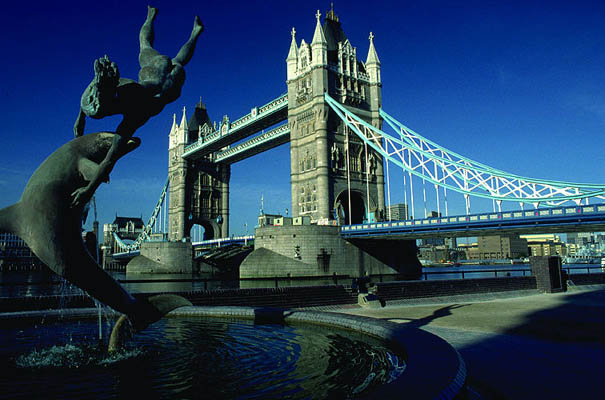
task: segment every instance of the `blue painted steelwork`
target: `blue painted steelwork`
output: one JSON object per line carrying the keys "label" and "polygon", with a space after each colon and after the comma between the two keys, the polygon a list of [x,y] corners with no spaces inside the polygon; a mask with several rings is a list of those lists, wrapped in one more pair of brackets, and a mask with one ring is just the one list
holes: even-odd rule
{"label": "blue painted steelwork", "polygon": [[169,177],[167,179],[157,203],[151,216],[140,235],[136,238],[134,242],[130,244],[124,242],[114,231],[113,236],[118,248],[124,251],[120,253],[114,253],[114,258],[116,254],[129,253],[140,250],[140,246],[143,241],[148,241],[153,228],[156,223],[157,219],[167,195],[169,186]]}
{"label": "blue painted steelwork", "polygon": [[[266,127],[287,119],[288,96],[285,94],[260,107],[253,108],[250,113],[232,122],[227,121],[220,126],[218,130],[195,142],[186,146],[183,155],[184,158],[194,158],[203,156],[209,154],[255,133]],[[264,127],[263,122],[268,120],[272,121],[265,126]],[[254,125],[259,125],[260,129],[254,129]]]}
{"label": "blue painted steelwork", "polygon": [[222,162],[233,163],[252,156],[282,144],[288,142],[290,138],[290,128],[288,123],[282,125],[235,146],[217,153],[214,160],[216,162]]}
{"label": "blue painted steelwork", "polygon": [[594,198],[605,199],[605,184],[574,183],[523,177],[496,169],[469,159],[442,147],[418,134],[397,121],[381,109],[379,114],[395,132],[393,136],[369,124],[325,93],[325,100],[330,107],[361,140],[380,154],[387,160],[402,168],[407,172],[439,187],[472,196],[490,199],[498,202],[499,207],[501,201],[513,201],[521,203],[529,203],[538,206],[542,203],[551,206],[561,205],[568,201],[574,201],[578,206],[583,199]]}
{"label": "blue painted steelwork", "polygon": [[232,244],[242,244],[247,245],[253,243],[255,236],[253,235],[247,235],[243,236],[238,236],[234,237],[205,240],[197,242],[193,242],[192,244],[194,248],[205,247],[219,247]]}
{"label": "blue painted steelwork", "polygon": [[373,223],[342,226],[340,230],[342,238],[375,237],[382,237],[386,236],[399,237],[408,236],[412,237],[429,236],[472,236],[469,232],[477,234],[486,231],[503,232],[518,232],[528,230],[532,233],[547,232],[593,231],[603,229],[605,225],[605,204],[595,205],[548,208],[532,210],[503,212],[495,212],[469,215]]}
{"label": "blue painted steelwork", "polygon": [[133,251],[128,251],[119,253],[115,253],[111,256],[115,259],[130,259],[135,257],[136,256],[140,255],[140,250],[131,250]]}
{"label": "blue painted steelwork", "polygon": [[[243,245],[250,245],[254,243],[254,235],[248,235],[244,236],[239,236],[227,238],[223,238],[207,240],[192,243],[193,249],[196,249],[206,247],[220,247],[228,245],[236,244]],[[130,259],[136,256],[140,255],[140,247],[135,250],[130,250],[112,254],[114,259]],[[127,243],[123,245],[128,246]],[[116,238],[119,240],[119,237]]]}

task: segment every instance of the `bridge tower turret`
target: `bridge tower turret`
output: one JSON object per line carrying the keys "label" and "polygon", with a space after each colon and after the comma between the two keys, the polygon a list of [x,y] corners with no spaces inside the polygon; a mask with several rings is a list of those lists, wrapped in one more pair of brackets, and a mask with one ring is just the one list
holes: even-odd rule
{"label": "bridge tower turret", "polygon": [[188,166],[186,160],[182,158],[185,146],[188,141],[188,128],[186,118],[186,110],[184,107],[180,126],[176,122],[176,115],[173,116],[173,122],[169,136],[169,162],[168,173],[170,181],[169,192],[169,204],[168,208],[169,214],[168,239],[172,241],[179,241],[186,237],[186,217],[187,213],[186,196],[187,187],[186,183]]}
{"label": "bridge tower turret", "polygon": [[298,48],[296,42],[296,37],[295,39],[296,31],[294,27],[291,32],[292,38],[290,49],[288,55],[286,59],[287,65],[287,79],[289,80],[294,78],[296,74],[298,59]]}
{"label": "bridge tower turret", "polygon": [[366,150],[361,141],[346,131],[346,126],[329,108],[324,99],[325,92],[374,126],[381,127],[381,120],[378,112],[381,104],[380,66],[372,38],[366,64],[357,59],[356,50],[351,44],[342,30],[339,19],[332,10],[327,13],[323,26],[320,20],[321,14],[317,11],[314,35],[310,45],[303,40],[297,48],[294,28],[292,32],[292,40],[287,58],[288,114],[290,129],[292,210],[293,216],[310,216],[312,221],[324,223],[337,219],[343,222],[360,222],[372,216],[384,215],[384,177],[381,157],[370,148]]}
{"label": "bridge tower turret", "polygon": [[215,130],[204,105],[200,99],[188,123],[185,110],[180,124],[176,125],[176,115],[170,132],[169,155],[169,166],[168,170],[170,179],[169,200],[169,228],[168,239],[172,241],[179,241],[190,236],[191,228],[196,224],[204,227],[204,239],[228,237],[229,233],[229,191],[230,169],[229,164],[212,162],[211,155],[194,160],[187,160],[182,157],[186,146],[192,143],[204,141],[206,136],[210,134]]}

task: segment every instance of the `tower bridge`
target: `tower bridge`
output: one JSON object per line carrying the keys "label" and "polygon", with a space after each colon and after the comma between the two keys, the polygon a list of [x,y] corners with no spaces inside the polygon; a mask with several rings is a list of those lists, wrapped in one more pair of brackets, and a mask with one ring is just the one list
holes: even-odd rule
{"label": "tower bridge", "polygon": [[[287,93],[276,97],[264,105],[252,107],[250,112],[232,122],[226,115],[219,124],[211,122],[205,107],[200,101],[189,121],[184,110],[180,125],[174,117],[170,135],[169,158],[169,175],[170,183],[168,236],[170,240],[180,240],[188,236],[192,226],[198,224],[204,227],[205,239],[228,237],[230,165],[244,159],[286,143],[290,145],[292,212],[294,216],[308,216],[313,223],[329,223],[350,214],[354,222],[361,222],[369,215],[375,219],[385,214],[383,158],[378,152],[363,145],[361,140],[349,132],[344,121],[331,110],[324,97],[325,92],[336,98],[368,123],[380,128],[381,86],[380,65],[372,37],[365,62],[358,59],[357,50],[347,38],[336,15],[330,11],[322,24],[320,14],[316,14],[316,26],[312,41],[297,43],[295,29],[292,30],[290,48],[286,58],[287,80]],[[367,172],[363,168],[364,157],[372,166]]]}
{"label": "tower bridge", "polygon": [[[580,215],[581,222],[571,224],[567,209],[582,210],[591,202],[602,203],[605,198],[605,184],[574,183],[522,177],[477,162],[442,147],[399,122],[382,108],[381,66],[371,32],[366,58],[361,60],[345,33],[337,16],[330,10],[322,21],[318,11],[312,41],[297,41],[294,27],[286,60],[286,93],[275,97],[263,105],[252,107],[249,113],[233,121],[225,115],[219,124],[212,122],[201,99],[188,120],[185,109],[179,124],[175,115],[170,132],[168,178],[169,186],[161,197],[146,230],[147,238],[156,230],[173,242],[187,240],[194,225],[204,226],[204,241],[229,237],[229,184],[232,164],[286,143],[290,146],[291,208],[292,217],[310,221],[313,228],[301,226],[284,227],[283,243],[269,227],[258,230],[253,243],[267,254],[255,251],[249,258],[298,271],[301,264],[318,266],[325,273],[331,263],[357,265],[360,273],[371,265],[381,267],[415,261],[414,239],[421,236],[448,235],[453,236],[533,230],[592,230],[605,227],[605,208],[596,207],[589,218]],[[390,221],[391,192],[395,189],[404,193],[404,202],[411,212],[410,220]],[[464,199],[466,216],[450,216],[448,196],[461,195]],[[388,244],[352,250],[343,238],[359,244],[362,237],[387,239]],[[474,198],[490,200],[492,204],[491,215],[484,210],[471,212],[471,202]],[[438,218],[429,218],[427,196],[434,196]],[[296,244],[301,236],[313,242],[307,255],[295,249],[308,244]],[[402,169],[403,182],[391,182],[389,168]],[[521,215],[502,210],[505,203],[519,203]],[[397,246],[414,260],[392,254],[388,247]],[[558,209],[563,210],[545,225],[543,216]],[[536,212],[537,221],[525,213]],[[342,257],[328,251],[346,252]],[[136,248],[123,248],[126,253]]]}

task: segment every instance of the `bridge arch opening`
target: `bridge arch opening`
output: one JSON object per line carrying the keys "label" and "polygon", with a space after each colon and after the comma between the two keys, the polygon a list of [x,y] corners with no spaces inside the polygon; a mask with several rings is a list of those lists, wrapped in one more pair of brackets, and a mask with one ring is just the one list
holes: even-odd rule
{"label": "bridge arch opening", "polygon": [[[349,200],[349,191],[343,191],[337,196],[334,208],[335,209],[336,217],[340,224],[358,224],[363,223],[366,218],[366,212],[365,201],[362,194],[356,191],[350,191],[350,203]],[[350,211],[349,208],[349,202],[350,204]]]}
{"label": "bridge arch opening", "polygon": [[192,223],[189,235],[192,242],[196,242],[204,240],[208,240],[218,238],[219,236],[216,231],[214,226],[211,223],[203,221],[196,221]]}

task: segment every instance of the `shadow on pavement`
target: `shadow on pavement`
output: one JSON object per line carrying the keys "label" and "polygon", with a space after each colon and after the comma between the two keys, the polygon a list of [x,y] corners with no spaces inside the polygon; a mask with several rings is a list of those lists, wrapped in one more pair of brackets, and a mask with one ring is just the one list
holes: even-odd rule
{"label": "shadow on pavement", "polygon": [[463,305],[456,304],[452,305],[445,306],[436,310],[430,315],[425,317],[419,318],[407,318],[403,317],[391,318],[380,318],[386,320],[408,320],[407,326],[408,325],[416,328],[420,328],[424,326],[429,324],[435,320],[452,315],[451,310],[467,306],[468,305]]}
{"label": "shadow on pavement", "polygon": [[[442,337],[455,347],[466,361],[468,370],[468,384],[487,399],[528,399],[547,398],[551,399],[588,398],[601,398],[603,393],[602,386],[602,361],[605,357],[605,291],[573,293],[558,297],[558,305],[527,314],[523,322],[498,333],[490,333],[447,328],[429,327],[425,329]],[[449,311],[453,305],[436,311],[433,316],[421,319],[426,321],[437,318],[437,314]],[[494,313],[493,318],[499,318],[498,314]]]}

